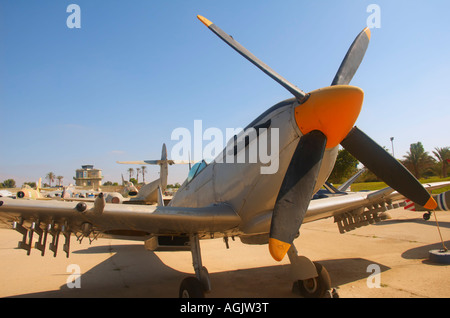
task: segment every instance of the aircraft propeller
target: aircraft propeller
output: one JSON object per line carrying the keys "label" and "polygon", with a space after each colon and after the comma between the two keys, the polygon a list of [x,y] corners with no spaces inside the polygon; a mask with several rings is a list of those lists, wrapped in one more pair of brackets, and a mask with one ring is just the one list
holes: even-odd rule
{"label": "aircraft propeller", "polygon": [[[430,209],[436,209],[436,203],[429,194],[417,180],[406,168],[374,141],[357,127],[355,126],[341,143],[344,148],[387,184],[408,198],[419,204],[424,204]],[[361,63],[369,43],[371,34],[370,29],[365,28],[356,38],[350,47],[331,85],[345,85],[349,84]]]}
{"label": "aircraft propeller", "polygon": [[300,139],[289,165],[278,194],[273,213],[270,232],[269,249],[272,256],[276,261],[281,261],[291,246],[300,228],[312,197],[325,149],[331,148],[340,144],[356,158],[387,184],[409,199],[429,209],[436,209],[437,203],[414,176],[400,163],[369,137],[354,125],[359,113],[362,103],[363,91],[353,86],[348,86],[363,59],[370,40],[370,29],[366,28],[358,35],[350,47],[330,86],[307,94],[274,71],[217,26],[203,16],[198,16],[199,20],[230,46],[295,96],[300,105],[296,107],[295,113],[297,123],[303,135]]}

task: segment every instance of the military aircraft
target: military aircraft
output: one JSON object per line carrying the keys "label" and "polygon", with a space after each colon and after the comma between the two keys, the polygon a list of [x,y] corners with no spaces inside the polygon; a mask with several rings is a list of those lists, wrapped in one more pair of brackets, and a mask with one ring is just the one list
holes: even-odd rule
{"label": "military aircraft", "polygon": [[[450,211],[450,191],[446,191],[439,194],[433,195],[432,196],[437,202],[438,206],[436,207],[435,211]],[[425,220],[429,220],[431,216],[432,212],[428,209],[408,199],[406,200],[405,200],[403,204],[405,210],[416,211],[426,211],[423,215],[423,219]]]}
{"label": "military aircraft", "polygon": [[159,196],[159,192],[165,193],[164,192],[167,186],[168,174],[168,166],[176,164],[187,164],[191,165],[193,162],[190,160],[186,161],[180,160],[172,160],[168,159],[167,154],[167,147],[163,143],[161,155],[161,160],[126,161],[117,161],[117,163],[122,164],[152,165],[160,165],[160,178],[157,179],[143,186],[136,195],[137,196],[131,198],[127,201],[123,201],[123,203],[130,204],[148,204],[157,203]]}
{"label": "military aircraft", "polygon": [[[203,266],[199,241],[203,239],[223,238],[226,244],[229,238],[239,237],[244,244],[268,244],[270,254],[277,261],[281,261],[287,253],[291,264],[294,284],[304,297],[323,297],[330,294],[331,286],[329,275],[324,267],[298,254],[293,242],[298,235],[302,223],[329,217],[342,217],[346,220],[357,219],[360,225],[372,223],[380,212],[391,206],[393,200],[407,198],[431,210],[437,207],[437,203],[409,171],[355,125],[363,103],[363,90],[349,85],[362,60],[370,40],[370,30],[366,27],[352,43],[330,86],[306,93],[279,75],[217,26],[202,16],[197,16],[209,29],[239,53],[290,92],[294,97],[278,103],[265,111],[247,126],[260,132],[245,139],[244,147],[233,147],[234,140],[209,164],[203,161],[192,167],[189,175],[168,206],[163,205],[160,186],[158,188],[158,205],[141,205],[107,204],[101,194],[94,203],[78,204],[67,202],[0,199],[0,218],[4,221],[13,221],[13,227],[23,235],[20,246],[29,252],[32,244],[31,237],[34,232],[38,235],[37,247],[43,254],[47,233],[53,237],[50,247],[56,256],[58,234],[63,233],[65,238],[64,249],[68,257],[71,233],[86,238],[99,232],[109,235],[134,235],[144,241],[148,250],[191,250],[195,277],[188,277],[180,283],[179,297],[203,297],[211,288],[208,270]],[[313,195],[327,181],[335,162],[340,144],[363,164],[391,187],[383,190],[312,200]],[[278,170],[274,173],[261,173],[267,163],[231,163],[224,160],[226,156],[250,155],[252,145],[261,145],[278,133]],[[276,152],[276,145],[271,143],[266,146]]]}
{"label": "military aircraft", "polygon": [[0,190],[0,197],[9,197],[14,198],[17,196],[15,195],[11,192],[7,190]]}
{"label": "military aircraft", "polygon": [[24,198],[38,200],[51,200],[51,198],[44,195],[41,191],[42,187],[41,184],[42,180],[43,179],[39,178],[38,182],[35,189],[34,189],[28,185],[23,186],[17,193],[17,197],[20,198]]}
{"label": "military aircraft", "polygon": [[367,170],[364,166],[363,168],[359,170],[352,176],[337,188],[333,186],[330,182],[327,181],[323,186],[323,188],[318,191],[314,194],[313,199],[327,198],[328,197],[342,195],[346,195],[350,192],[346,192],[350,187],[363,173],[367,171]]}
{"label": "military aircraft", "polygon": [[[68,201],[94,202],[96,198],[85,198],[85,196],[78,195],[85,192],[94,193],[96,197],[98,194],[103,193],[106,203],[125,204],[154,204],[158,202],[159,188],[164,192],[167,186],[168,169],[168,165],[179,164],[186,164],[191,162],[172,160],[167,159],[167,152],[166,145],[163,143],[161,159],[159,160],[131,161],[127,161],[123,162],[119,161],[116,163],[123,164],[137,164],[141,165],[146,164],[160,165],[160,178],[144,185],[138,190],[132,182],[125,181],[122,174],[122,184],[124,187],[121,192],[96,192],[81,190],[79,190],[72,186],[67,187],[63,189],[62,199]],[[165,201],[166,202],[171,201],[166,196]]]}
{"label": "military aircraft", "polygon": [[[99,191],[78,189],[71,184],[68,186],[64,187],[62,191],[60,191],[53,199],[58,199],[66,201],[89,202],[94,202],[96,196],[98,196],[101,192],[105,197],[105,201],[108,203],[113,203],[117,204],[122,203],[123,197],[121,193],[117,192],[110,192],[106,193]],[[127,187],[126,185],[125,189],[129,189],[130,192],[133,191],[133,187]]]}

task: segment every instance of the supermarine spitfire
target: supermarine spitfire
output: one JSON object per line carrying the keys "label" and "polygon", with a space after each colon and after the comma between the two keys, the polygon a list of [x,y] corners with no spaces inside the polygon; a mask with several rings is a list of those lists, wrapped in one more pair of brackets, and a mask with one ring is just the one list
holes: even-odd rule
{"label": "supermarine spitfire", "polygon": [[[392,200],[407,198],[430,210],[436,208],[437,204],[424,187],[392,156],[354,125],[362,108],[364,92],[359,88],[349,85],[362,60],[370,40],[370,31],[367,27],[358,35],[350,47],[330,86],[306,93],[286,80],[258,59],[235,40],[206,18],[197,16],[208,28],[239,53],[295,96],[268,109],[249,124],[247,128],[265,128],[265,133],[257,134],[247,139],[244,147],[233,152],[236,157],[241,151],[247,153],[253,143],[277,130],[279,137],[279,168],[275,174],[261,174],[262,163],[225,163],[228,147],[210,163],[200,162],[191,169],[190,175],[166,207],[160,198],[156,206],[106,204],[102,195],[92,204],[78,205],[74,203],[0,199],[0,218],[15,222],[15,228],[23,234],[23,246],[31,246],[31,240],[27,240],[27,231],[37,233],[40,243],[49,233],[54,237],[62,232],[66,239],[64,249],[67,253],[71,233],[87,236],[100,232],[107,235],[133,235],[144,242],[149,250],[191,250],[196,277],[188,277],[181,283],[179,297],[203,297],[211,288],[208,272],[202,264],[199,240],[223,237],[226,242],[229,237],[239,237],[245,244],[268,244],[270,253],[277,262],[288,255],[294,275],[294,282],[304,297],[322,297],[330,293],[331,283],[325,268],[303,256],[299,256],[293,242],[298,235],[302,223],[328,217],[344,218],[350,215],[361,224],[375,221],[379,213],[392,206]],[[312,200],[313,195],[324,185],[334,166],[340,144],[392,188],[383,190]]]}

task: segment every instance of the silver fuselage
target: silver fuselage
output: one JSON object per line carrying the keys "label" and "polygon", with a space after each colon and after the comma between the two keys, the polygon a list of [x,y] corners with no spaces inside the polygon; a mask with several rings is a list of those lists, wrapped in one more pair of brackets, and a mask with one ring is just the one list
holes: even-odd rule
{"label": "silver fuselage", "polygon": [[[279,135],[279,161],[276,173],[270,174],[261,174],[261,168],[263,164],[259,161],[255,163],[224,163],[227,147],[208,165],[189,182],[185,182],[180,188],[171,202],[170,206],[187,207],[204,207],[219,203],[225,203],[231,206],[240,217],[242,221],[239,227],[240,231],[245,234],[260,234],[269,232],[271,216],[277,197],[280,188],[291,159],[302,134],[297,125],[294,115],[294,110],[298,103],[295,99],[290,99],[277,104],[265,112],[252,122],[247,128],[261,125],[270,121],[267,140],[270,140],[271,129],[277,128]],[[320,189],[328,178],[334,166],[339,146],[325,150],[320,170],[315,187],[314,193]],[[257,143],[260,136],[249,140],[248,146],[241,150],[249,152],[253,143]]]}

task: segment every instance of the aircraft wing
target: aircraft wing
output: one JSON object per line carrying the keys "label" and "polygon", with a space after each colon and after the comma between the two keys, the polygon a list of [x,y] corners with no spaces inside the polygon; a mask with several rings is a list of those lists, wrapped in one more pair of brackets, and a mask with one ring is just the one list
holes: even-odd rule
{"label": "aircraft wing", "polygon": [[118,164],[128,164],[145,165],[149,164],[153,165],[157,165],[160,160],[142,160],[140,161],[117,161]]}
{"label": "aircraft wing", "polygon": [[239,225],[240,218],[229,205],[221,204],[200,208],[185,208],[168,206],[109,204],[105,203],[103,196],[99,196],[94,203],[80,202],[21,200],[6,198],[0,198],[0,227],[9,227],[14,222],[24,227],[36,228],[36,224],[42,229],[48,228],[50,224],[53,230],[79,234],[87,236],[94,232],[116,235],[138,236],[159,235],[171,235],[197,233],[214,233],[231,231]]}
{"label": "aircraft wing", "polygon": [[[405,199],[405,197],[388,186],[387,188],[375,191],[361,192],[352,193],[344,196],[339,196],[320,199],[311,201],[304,220],[304,223],[330,217],[334,217],[341,233],[352,230],[358,227],[380,221],[380,217],[379,213],[401,206],[405,202],[397,203],[393,202]],[[429,191],[450,185],[450,182],[436,182],[438,183],[422,184]]]}
{"label": "aircraft wing", "polygon": [[143,160],[139,161],[117,161],[118,164],[127,164],[146,165],[161,165],[167,162],[167,164],[171,165],[176,164],[192,164],[196,163],[194,161],[182,160]]}

